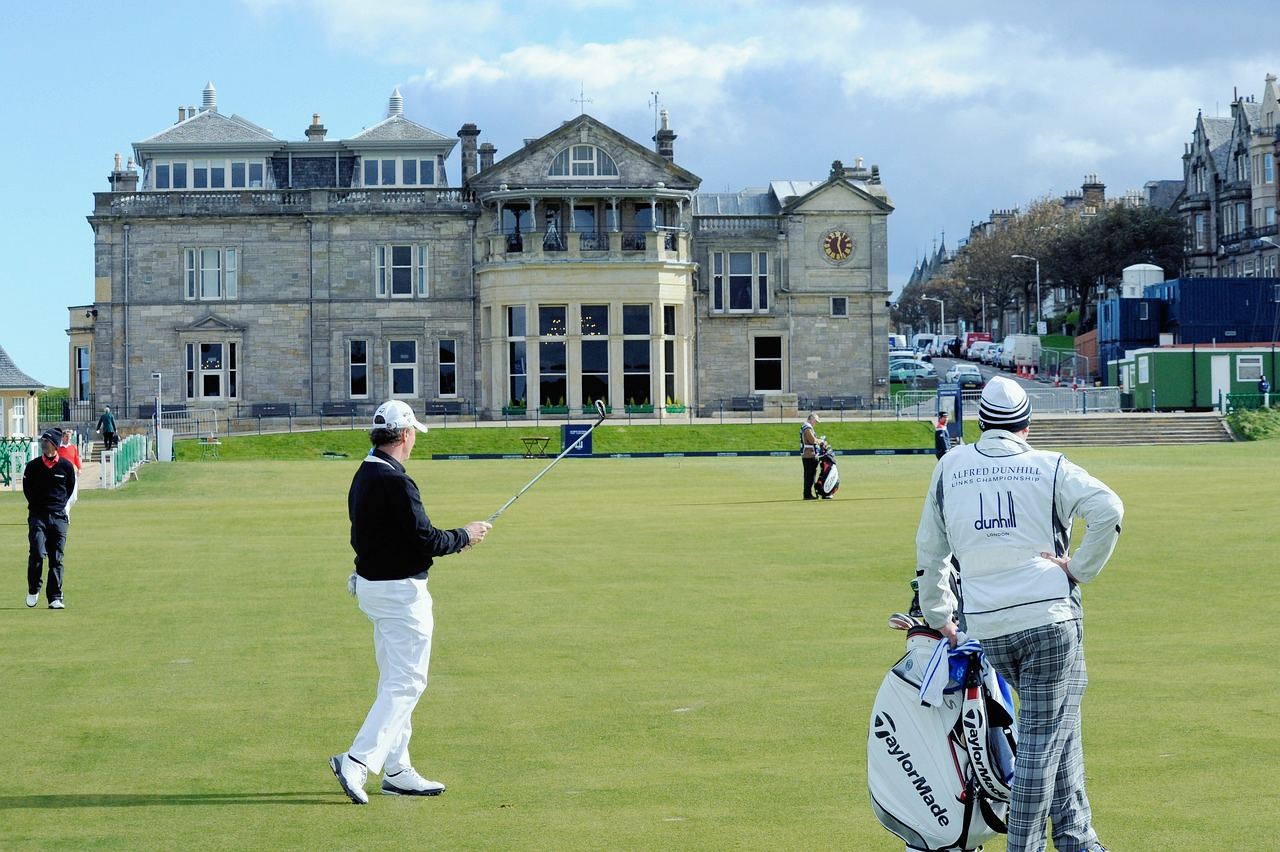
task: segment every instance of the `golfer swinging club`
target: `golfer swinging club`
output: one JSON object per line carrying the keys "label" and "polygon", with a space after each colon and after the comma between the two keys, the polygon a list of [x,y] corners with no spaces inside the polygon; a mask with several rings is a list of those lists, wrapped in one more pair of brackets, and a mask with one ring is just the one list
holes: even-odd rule
{"label": "golfer swinging club", "polygon": [[[927,623],[957,644],[957,628],[951,618],[962,603],[967,635],[980,641],[988,661],[1019,693],[1018,743],[1008,824],[1007,848],[1012,852],[1043,852],[1048,821],[1052,822],[1054,847],[1061,852],[1106,852],[1093,828],[1085,784],[1080,707],[1087,680],[1083,643],[1081,586],[1099,575],[1118,541],[1123,513],[1122,501],[1110,488],[1058,453],[1035,450],[1027,442],[1032,406],[1021,385],[997,376],[983,388],[979,408],[980,441],[947,451],[934,469],[916,538],[920,604]],[[959,560],[963,602],[951,592],[949,557]],[[1068,553],[1073,518],[1085,520],[1085,532],[1074,554]]]}
{"label": "golfer swinging club", "polygon": [[369,802],[364,786],[368,772],[383,773],[382,792],[387,795],[435,796],[446,790],[443,784],[423,778],[412,766],[409,753],[413,711],[427,683],[433,625],[432,600],[427,588],[427,576],[434,557],[466,551],[483,540],[491,524],[476,520],[459,529],[441,530],[433,527],[422,506],[419,489],[403,468],[415,445],[417,432],[427,432],[406,403],[393,399],[377,408],[369,435],[373,448],[358,469],[350,488],[348,502],[356,570],[350,579],[360,608],[374,625],[375,655],[380,674],[376,699],[348,752],[332,757],[329,762],[344,791],[356,805]]}

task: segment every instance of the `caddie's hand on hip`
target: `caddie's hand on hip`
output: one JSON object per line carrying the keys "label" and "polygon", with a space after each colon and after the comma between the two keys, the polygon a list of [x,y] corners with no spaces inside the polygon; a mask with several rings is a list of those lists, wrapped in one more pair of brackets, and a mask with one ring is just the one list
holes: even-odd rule
{"label": "caddie's hand on hip", "polygon": [[1059,566],[1073,583],[1079,583],[1071,573],[1069,569],[1070,557],[1057,557],[1052,554],[1045,552],[1041,552],[1041,557],[1046,559]]}

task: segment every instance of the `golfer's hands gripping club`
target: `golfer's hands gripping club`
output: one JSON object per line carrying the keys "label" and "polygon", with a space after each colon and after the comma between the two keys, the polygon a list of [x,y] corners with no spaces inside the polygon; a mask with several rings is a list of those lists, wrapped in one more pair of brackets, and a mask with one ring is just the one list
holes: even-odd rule
{"label": "golfer's hands gripping club", "polygon": [[488,532],[492,528],[492,524],[486,521],[474,521],[466,524],[465,529],[470,537],[470,542],[459,552],[466,552],[476,545],[482,542]]}

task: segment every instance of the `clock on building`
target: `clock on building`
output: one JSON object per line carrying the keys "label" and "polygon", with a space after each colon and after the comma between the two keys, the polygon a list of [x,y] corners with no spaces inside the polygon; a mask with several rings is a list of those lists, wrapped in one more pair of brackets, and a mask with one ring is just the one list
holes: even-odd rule
{"label": "clock on building", "polygon": [[852,252],[853,242],[849,234],[842,230],[837,229],[828,232],[823,238],[822,242],[823,250],[827,258],[837,262],[846,260]]}

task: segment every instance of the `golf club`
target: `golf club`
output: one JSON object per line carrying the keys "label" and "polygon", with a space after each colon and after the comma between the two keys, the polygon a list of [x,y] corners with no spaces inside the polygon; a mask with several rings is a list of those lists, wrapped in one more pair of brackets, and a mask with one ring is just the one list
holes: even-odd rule
{"label": "golf club", "polygon": [[604,422],[606,416],[605,403],[601,400],[596,400],[595,407],[600,419],[568,446],[538,474],[487,520],[491,525],[502,513],[559,461],[575,448],[597,427]]}

